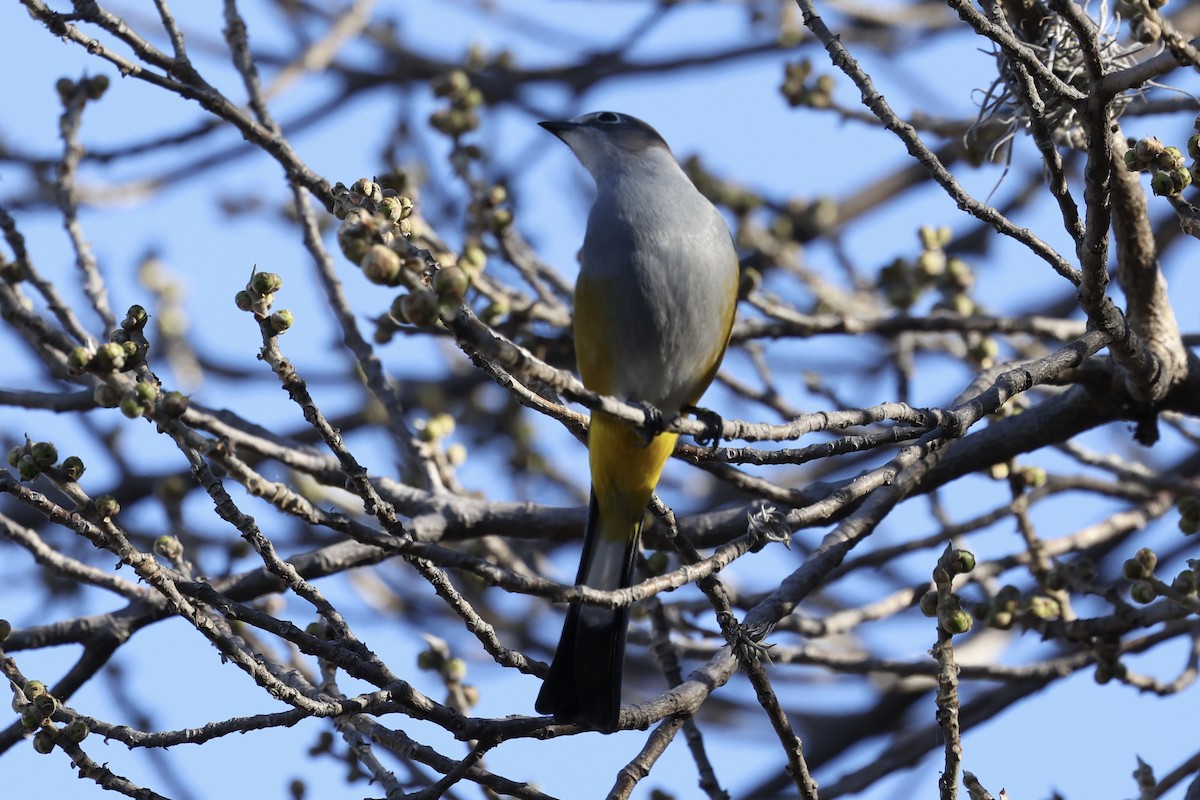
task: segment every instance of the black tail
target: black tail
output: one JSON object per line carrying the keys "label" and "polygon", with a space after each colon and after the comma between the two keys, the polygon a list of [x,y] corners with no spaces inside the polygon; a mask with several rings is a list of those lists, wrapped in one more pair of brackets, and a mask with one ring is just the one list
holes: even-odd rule
{"label": "black tail", "polygon": [[[610,610],[571,603],[558,646],[547,677],[535,703],[536,711],[564,720],[584,720],[600,731],[613,732],[618,726],[626,634],[629,618],[629,606]],[[617,544],[603,539],[599,532],[597,503],[593,494],[591,499],[583,553],[576,583],[584,584],[598,548]],[[594,586],[598,589],[627,588],[631,583],[638,538],[636,534],[626,538],[619,586]]]}

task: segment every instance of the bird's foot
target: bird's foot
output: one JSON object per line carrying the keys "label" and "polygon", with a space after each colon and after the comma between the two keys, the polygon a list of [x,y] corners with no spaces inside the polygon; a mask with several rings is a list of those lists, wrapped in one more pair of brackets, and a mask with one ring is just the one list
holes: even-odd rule
{"label": "bird's foot", "polygon": [[709,409],[691,405],[686,405],[681,409],[685,413],[692,413],[707,429],[704,434],[694,437],[699,446],[704,447],[710,444],[715,449],[719,444],[723,427],[723,418],[717,413]]}
{"label": "bird's foot", "polygon": [[644,440],[644,444],[648,444],[657,436],[663,432],[665,426],[663,412],[652,404],[642,401],[632,401],[630,404],[642,410],[645,416],[645,422],[637,428]]}

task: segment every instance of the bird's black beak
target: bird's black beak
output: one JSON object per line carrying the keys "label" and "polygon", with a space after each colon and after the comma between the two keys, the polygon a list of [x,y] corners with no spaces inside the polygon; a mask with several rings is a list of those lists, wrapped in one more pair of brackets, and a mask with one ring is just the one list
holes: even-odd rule
{"label": "bird's black beak", "polygon": [[544,121],[537,123],[543,128],[561,139],[565,133],[578,127],[578,123],[568,120],[553,120],[551,121]]}

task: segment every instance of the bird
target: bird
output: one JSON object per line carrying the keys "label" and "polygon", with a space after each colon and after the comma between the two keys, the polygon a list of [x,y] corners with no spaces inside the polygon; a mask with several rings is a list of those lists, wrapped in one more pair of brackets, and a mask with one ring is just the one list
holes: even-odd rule
{"label": "bird", "polygon": [[[723,215],[692,183],[659,133],[647,123],[628,114],[600,111],[538,124],[566,144],[594,179],[596,194],[589,213],[574,296],[573,334],[578,372],[586,388],[667,414],[691,411],[716,374],[729,343],[738,298],[739,266],[733,238]],[[607,591],[630,587],[646,506],[679,435],[660,431],[649,439],[626,422],[598,411],[592,414],[588,435],[591,494],[576,584]],[[619,726],[622,671],[630,607],[611,609],[571,603],[555,654],[535,704],[536,711],[567,721],[582,721],[607,734]]]}

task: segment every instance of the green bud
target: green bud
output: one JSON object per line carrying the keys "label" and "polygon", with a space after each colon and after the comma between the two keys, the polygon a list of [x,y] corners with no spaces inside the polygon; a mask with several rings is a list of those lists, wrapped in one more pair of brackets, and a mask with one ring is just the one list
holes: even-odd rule
{"label": "green bud", "polygon": [[924,593],[920,599],[919,604],[919,608],[921,612],[925,617],[932,618],[937,615],[938,592],[931,590]]}
{"label": "green bud", "polygon": [[407,219],[413,213],[414,207],[414,202],[409,196],[401,195],[397,198],[401,209],[400,218],[402,220]]}
{"label": "green bud", "polygon": [[385,196],[381,201],[377,210],[379,214],[394,223],[401,219],[402,209],[398,196]]}
{"label": "green bud", "polygon": [[455,682],[460,682],[467,676],[467,663],[461,658],[455,657],[447,660],[443,666],[443,675],[447,680]]}
{"label": "green bud", "polygon": [[1030,598],[1029,605],[1029,611],[1031,615],[1039,619],[1048,621],[1056,619],[1060,616],[1061,612],[1060,604],[1052,598],[1044,596],[1036,595]]}
{"label": "green bud", "polygon": [[973,570],[976,564],[975,556],[971,551],[960,549],[956,549],[950,555],[948,566],[953,574],[964,574]]}
{"label": "green bud", "polygon": [[129,393],[122,397],[119,406],[123,415],[130,419],[136,419],[142,415],[144,411],[144,407],[135,393]]}
{"label": "green bud", "polygon": [[456,427],[456,422],[453,416],[448,413],[443,412],[435,415],[428,420],[422,432],[424,438],[428,441],[436,441],[452,435]]}
{"label": "green bud", "polygon": [[1026,485],[1032,488],[1037,488],[1043,486],[1047,482],[1048,476],[1044,468],[1036,466],[1028,466],[1022,468],[1022,474]]}
{"label": "green bud", "polygon": [[394,338],[395,333],[397,329],[394,321],[391,317],[386,316],[375,319],[376,324],[372,337],[373,342],[378,345],[385,345],[390,343]]}
{"label": "green bud", "polygon": [[63,733],[70,742],[77,744],[81,743],[90,734],[90,729],[87,723],[81,719],[76,719],[63,729]]}
{"label": "green bud", "polygon": [[56,699],[50,693],[45,693],[33,699],[33,705],[44,718],[50,718],[58,710],[59,705]]}
{"label": "green bud", "polygon": [[87,369],[93,357],[91,351],[85,347],[79,346],[72,349],[68,356],[68,367],[74,372],[78,373]]}
{"label": "green bud", "polygon": [[189,403],[188,397],[180,392],[176,391],[170,391],[165,394],[160,405],[160,409],[168,416],[173,418],[177,418],[183,415],[187,410]]}
{"label": "green bud", "polygon": [[115,388],[102,382],[95,387],[93,395],[93,399],[98,406],[105,408],[114,408],[118,406],[121,398],[119,394]]}
{"label": "green bud", "polygon": [[381,285],[394,286],[399,282],[401,267],[400,256],[387,246],[380,244],[375,244],[368,248],[362,258],[361,265],[364,275],[370,282]]}
{"label": "green bud", "polygon": [[925,250],[916,258],[916,269],[926,276],[939,276],[943,274],[946,268],[947,260],[944,252],[939,249],[932,249],[930,250]]}
{"label": "green bud", "polygon": [[21,445],[12,447],[8,452],[7,459],[10,466],[16,468],[20,460],[25,454],[25,447]]}
{"label": "green bud", "polygon": [[70,78],[62,77],[57,80],[55,84],[55,88],[61,102],[65,103],[72,99],[76,91],[76,84]]}
{"label": "green bud", "polygon": [[1200,133],[1195,133],[1189,137],[1186,144],[1188,155],[1194,160],[1200,160]]}
{"label": "green bud", "polygon": [[1173,184],[1173,193],[1178,194],[1191,185],[1192,181],[1192,174],[1190,170],[1181,165],[1174,168],[1169,171]]}
{"label": "green bud", "polygon": [[1200,513],[1188,514],[1181,515],[1178,525],[1180,531],[1186,535],[1193,535],[1200,531]]}
{"label": "green bud", "polygon": [[426,671],[430,671],[438,669],[441,662],[440,657],[434,652],[430,650],[423,650],[418,654],[417,661],[417,665],[420,670]]}
{"label": "green bud", "polygon": [[31,448],[28,454],[34,458],[34,462],[40,467],[53,467],[54,463],[59,460],[59,448],[55,447],[53,441],[38,441]]}
{"label": "green bud", "polygon": [[957,635],[969,632],[973,626],[973,621],[971,615],[965,610],[960,608],[956,609],[950,609],[938,615],[939,623],[943,630],[952,635]]}
{"label": "green bud", "polygon": [[508,303],[501,298],[487,305],[480,314],[481,319],[488,324],[496,324],[508,314],[510,309]]}
{"label": "green bud", "polygon": [[351,262],[355,264],[360,264],[366,252],[368,245],[365,231],[356,217],[348,216],[346,221],[339,228],[337,234],[337,241],[344,256]]}
{"label": "green bud", "polygon": [[36,462],[31,455],[25,454],[19,460],[17,466],[17,471],[22,481],[33,481],[41,474]]}
{"label": "green bud", "polygon": [[486,219],[489,229],[494,233],[499,234],[512,223],[513,219],[512,211],[506,208],[498,208],[493,210],[488,214]]}
{"label": "green bud", "polygon": [[1156,137],[1151,136],[1138,140],[1134,146],[1135,153],[1141,162],[1147,164],[1155,160],[1164,150],[1162,142]]}
{"label": "green bud", "polygon": [[250,286],[251,291],[260,295],[265,295],[274,293],[278,291],[282,288],[283,282],[281,276],[275,273],[269,272],[257,272],[251,277]]}
{"label": "green bud", "polygon": [[101,98],[108,88],[110,84],[110,80],[107,75],[101,74],[84,79],[79,86],[84,92],[88,99],[93,100],[97,100]]}
{"label": "green bud", "polygon": [[1123,158],[1125,164],[1128,170],[1137,172],[1141,169],[1142,165],[1133,148],[1125,151]]}
{"label": "green bud", "polygon": [[136,304],[129,308],[125,317],[121,324],[122,329],[126,331],[131,331],[143,329],[148,319],[148,314],[145,308],[140,305]]}
{"label": "green bud", "polygon": [[353,183],[350,190],[352,198],[359,202],[364,199],[374,201],[382,197],[382,189],[378,184],[371,180],[366,178],[360,178]]}
{"label": "green bud", "polygon": [[0,642],[7,640],[13,629],[10,621],[6,619],[0,618]]}
{"label": "green bud", "polygon": [[164,534],[156,538],[152,547],[156,553],[166,558],[173,560],[180,558],[183,553],[183,547],[179,539],[173,536]]}
{"label": "green bud", "polygon": [[454,97],[463,95],[470,87],[470,78],[463,70],[455,70],[435,77],[431,82],[431,87],[435,95],[439,97]]}
{"label": "green bud", "polygon": [[287,309],[283,309],[273,312],[269,319],[270,326],[274,332],[278,334],[286,331],[292,326],[294,318],[292,312]]}
{"label": "green bud", "polygon": [[1151,548],[1140,548],[1134,556],[1143,567],[1147,575],[1153,573],[1157,563],[1157,555]]}
{"label": "green bud", "polygon": [[94,505],[97,515],[102,519],[107,519],[114,516],[120,512],[120,504],[112,495],[104,494],[94,499]]}
{"label": "green bud", "polygon": [[993,610],[988,617],[988,622],[989,626],[1002,630],[1008,630],[1012,628],[1014,621],[1014,616],[1011,611],[1003,610]]}
{"label": "green bud", "polygon": [[81,458],[73,455],[65,458],[60,466],[65,478],[70,481],[77,481],[84,473],[86,468]]}
{"label": "green bud", "polygon": [[1171,170],[1185,165],[1185,160],[1181,151],[1176,146],[1168,146],[1155,158],[1155,163],[1161,168],[1165,170]]}
{"label": "green bud", "polygon": [[40,754],[50,754],[54,749],[55,743],[57,736],[57,731],[53,731],[42,729],[33,737],[33,746],[36,752]]}
{"label": "green bud", "polygon": [[970,289],[975,281],[972,269],[968,263],[959,257],[952,257],[947,262],[945,275],[943,281],[952,287],[964,291]]}
{"label": "green bud", "polygon": [[482,271],[486,265],[487,261],[487,255],[483,248],[474,244],[470,244],[464,247],[458,266],[472,274]]}
{"label": "green bud", "polygon": [[245,312],[249,312],[253,310],[254,302],[249,292],[243,289],[238,291],[235,296],[235,304],[238,309]]}
{"label": "green bud", "polygon": [[454,266],[447,266],[438,270],[433,279],[433,288],[440,302],[451,305],[457,305],[462,302],[470,283],[468,275],[464,270]]}
{"label": "green bud", "polygon": [[138,354],[138,345],[135,341],[127,340],[122,345],[127,360],[134,357]]}
{"label": "green bud", "polygon": [[120,344],[114,342],[110,342],[102,345],[98,348],[91,364],[100,371],[109,372],[121,370],[125,366],[126,354],[124,347]]}
{"label": "green bud", "polygon": [[38,729],[44,722],[46,717],[31,703],[20,709],[20,720],[23,728],[30,731]]}
{"label": "green bud", "polygon": [[400,298],[400,307],[402,319],[419,327],[425,327],[436,321],[438,312],[438,301],[436,295],[426,289],[418,289]]}
{"label": "green bud", "polygon": [[994,602],[997,607],[1012,611],[1018,607],[1021,597],[1021,593],[1019,589],[1012,585],[1004,585],[997,591]]}
{"label": "green bud", "polygon": [[658,576],[664,574],[669,567],[669,557],[664,553],[660,551],[656,551],[650,555],[647,561],[648,570],[651,575]]}
{"label": "green bud", "polygon": [[142,404],[147,406],[151,405],[158,399],[159,391],[156,385],[150,382],[143,381],[136,384],[135,389],[135,395]]}
{"label": "green bud", "polygon": [[1154,195],[1159,196],[1168,196],[1174,193],[1174,182],[1170,173],[1161,170],[1154,173],[1151,180],[1151,188]]}
{"label": "green bud", "polygon": [[930,225],[923,225],[918,228],[918,235],[922,248],[927,251],[940,248],[941,244],[939,238],[938,230]]}
{"label": "green bud", "polygon": [[1139,580],[1148,577],[1150,573],[1145,568],[1140,561],[1135,558],[1131,558],[1124,561],[1122,571],[1125,578],[1131,580]]}
{"label": "green bud", "polygon": [[1102,662],[1097,664],[1093,677],[1096,683],[1100,685],[1104,685],[1110,682],[1113,677],[1113,671],[1111,665]]}
{"label": "green bud", "polygon": [[1138,580],[1133,583],[1130,590],[1130,595],[1132,600],[1140,604],[1148,604],[1157,598],[1157,591],[1154,585],[1148,581],[1144,580]]}
{"label": "green bud", "polygon": [[27,700],[32,702],[38,697],[47,694],[47,689],[41,680],[29,680],[23,685],[22,690]]}

